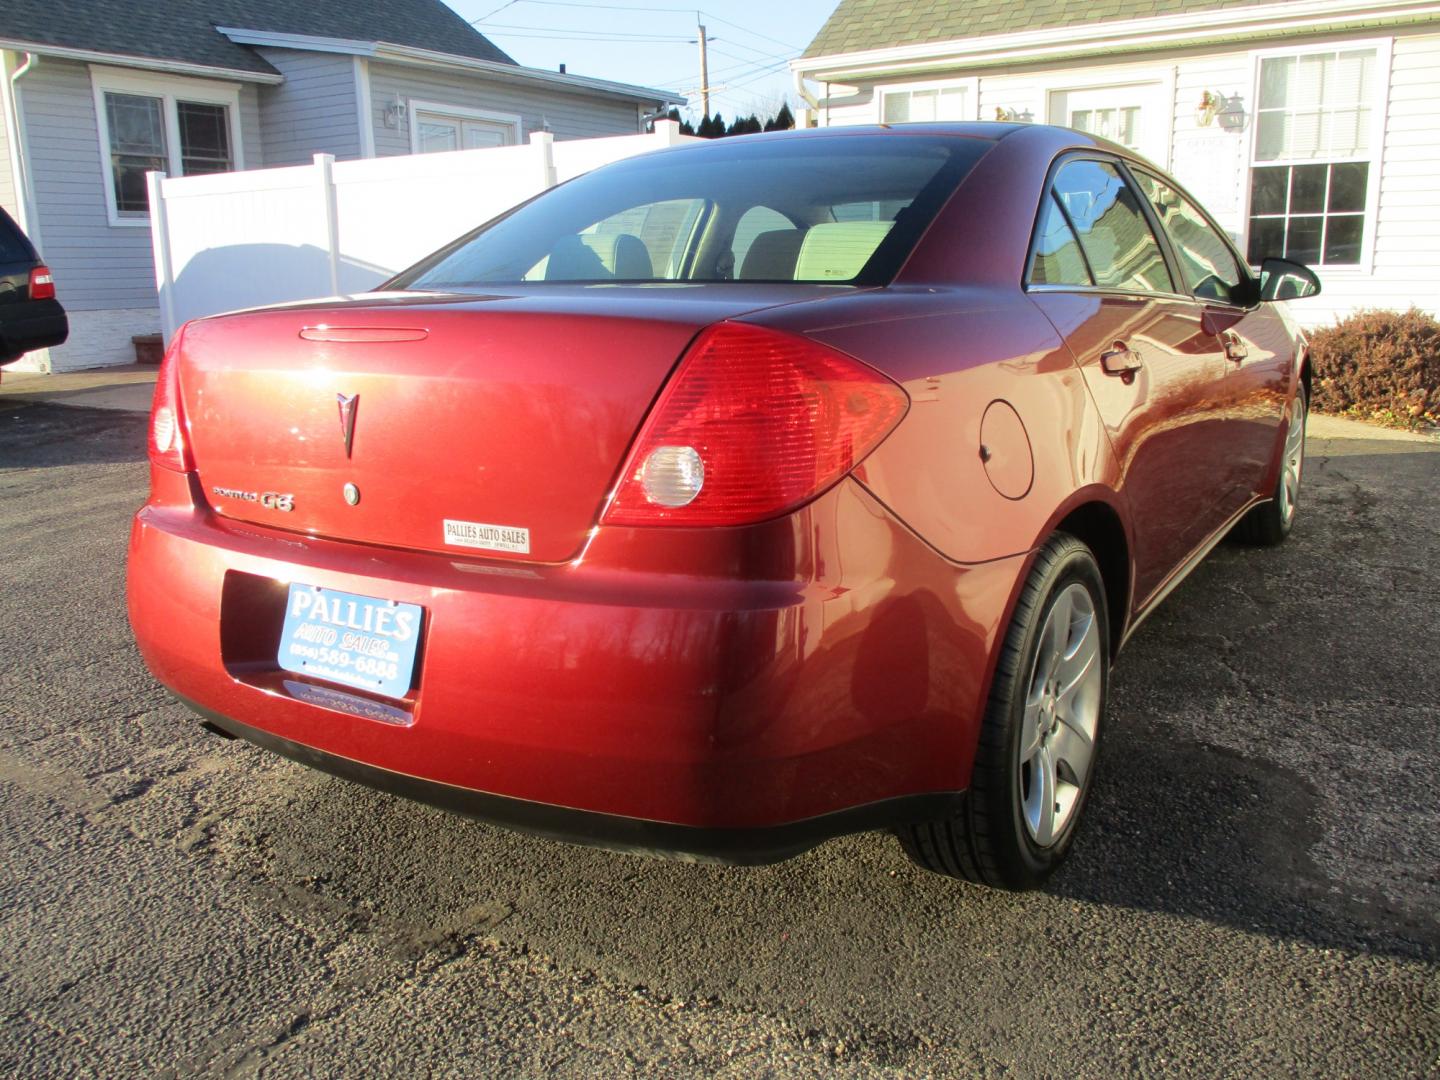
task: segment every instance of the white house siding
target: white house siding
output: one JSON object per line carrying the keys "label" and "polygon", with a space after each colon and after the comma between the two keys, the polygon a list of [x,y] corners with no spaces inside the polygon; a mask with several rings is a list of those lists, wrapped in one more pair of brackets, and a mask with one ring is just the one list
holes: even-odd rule
{"label": "white house siding", "polygon": [[[7,128],[3,116],[0,116],[0,206],[13,218],[18,218],[16,194]],[[2,76],[4,70],[0,70]]]}
{"label": "white house siding", "polygon": [[[1340,268],[1322,271],[1322,296],[1292,306],[1295,313],[1306,325],[1320,325],[1362,307],[1405,308],[1413,304],[1434,312],[1440,309],[1440,213],[1436,209],[1436,177],[1440,175],[1440,147],[1435,117],[1440,105],[1440,34],[1415,32],[1337,35],[1293,40],[1296,46],[1394,37],[1383,155],[1378,161],[1380,190],[1375,229],[1374,261],[1369,271]],[[1227,49],[1191,49],[1118,63],[1072,62],[979,73],[978,119],[995,120],[998,111],[1030,114],[1036,122],[1048,122],[1051,92],[1081,83],[1122,84],[1144,78],[1160,79],[1173,125],[1151,155],[1180,179],[1243,247],[1251,147],[1250,124],[1237,134],[1224,131],[1217,122],[1203,128],[1197,120],[1197,106],[1205,91],[1241,97],[1248,115],[1255,105],[1255,52],[1288,47],[1290,40],[1241,43]],[[976,72],[957,70],[930,74],[922,80],[883,80],[856,88],[855,103],[822,109],[820,122],[835,125],[878,123],[882,88],[961,78]],[[835,86],[836,100],[852,92]]]}
{"label": "white house siding", "polygon": [[[44,57],[18,82],[18,102],[24,116],[32,182],[44,256],[55,275],[58,294],[71,318],[71,341],[49,352],[48,362],[58,370],[134,361],[131,334],[159,331],[160,325],[149,227],[109,225],[96,114],[89,69],[82,63]],[[241,139],[246,166],[263,164],[255,88],[241,87]],[[33,366],[47,362],[44,356],[27,358]]]}
{"label": "white house siding", "polygon": [[1437,192],[1437,179],[1440,175],[1440,144],[1436,118],[1440,97],[1440,34],[1398,36],[1394,46],[1383,154],[1373,273],[1342,276],[1337,271],[1323,276],[1324,289],[1303,314],[1308,322],[1326,321],[1355,308],[1405,308],[1413,305],[1440,314],[1440,196]]}
{"label": "white house siding", "polygon": [[265,165],[276,166],[309,163],[315,153],[326,152],[343,159],[361,157],[355,62],[350,55],[263,48],[256,50],[285,77],[285,83],[260,87],[259,98],[263,106],[261,136]]}
{"label": "white house siding", "polygon": [[[640,131],[637,103],[618,98],[608,98],[486,78],[474,72],[452,72],[436,68],[370,62],[372,116],[377,156],[412,153],[407,105],[411,99],[495,113],[521,116],[522,139],[542,129],[551,131],[557,140],[635,134]],[[398,100],[407,107],[394,127],[386,124],[387,109]]]}

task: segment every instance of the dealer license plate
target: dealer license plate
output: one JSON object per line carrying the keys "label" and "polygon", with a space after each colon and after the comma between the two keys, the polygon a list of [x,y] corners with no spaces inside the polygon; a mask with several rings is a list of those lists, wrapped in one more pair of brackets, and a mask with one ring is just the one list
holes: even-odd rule
{"label": "dealer license plate", "polygon": [[411,687],[423,615],[421,606],[359,595],[298,583],[290,583],[278,657],[279,666],[285,670],[395,698],[403,698]]}

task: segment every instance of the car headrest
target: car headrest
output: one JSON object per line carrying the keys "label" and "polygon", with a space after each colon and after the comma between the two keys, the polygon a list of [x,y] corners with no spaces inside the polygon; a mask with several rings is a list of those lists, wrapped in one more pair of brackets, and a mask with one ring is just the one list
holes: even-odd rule
{"label": "car headrest", "polygon": [[870,258],[893,226],[892,221],[855,221],[823,223],[812,226],[806,233],[798,255],[794,276],[796,280],[847,280],[855,277]]}
{"label": "car headrest", "polygon": [[608,233],[604,234],[582,234],[579,238],[583,244],[596,254],[608,272],[607,276],[627,280],[648,280],[654,276],[652,262],[647,248],[639,237],[628,233]]}
{"label": "car headrest", "polygon": [[747,251],[739,273],[739,280],[792,280],[795,276],[797,261],[805,234],[803,230],[791,228],[764,232],[756,235]]}
{"label": "car headrest", "polygon": [[578,237],[573,235],[564,237],[556,243],[549,256],[545,267],[544,276],[546,281],[589,280],[605,280],[614,275],[606,268],[599,255]]}

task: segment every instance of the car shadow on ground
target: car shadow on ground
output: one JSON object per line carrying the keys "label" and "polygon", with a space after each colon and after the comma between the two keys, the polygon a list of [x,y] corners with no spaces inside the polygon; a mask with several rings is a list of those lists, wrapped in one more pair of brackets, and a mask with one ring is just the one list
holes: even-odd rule
{"label": "car shadow on ground", "polygon": [[146,457],[147,417],[139,413],[58,405],[41,402],[27,402],[22,395],[6,396],[0,393],[0,469],[30,469],[72,465],[143,463]]}

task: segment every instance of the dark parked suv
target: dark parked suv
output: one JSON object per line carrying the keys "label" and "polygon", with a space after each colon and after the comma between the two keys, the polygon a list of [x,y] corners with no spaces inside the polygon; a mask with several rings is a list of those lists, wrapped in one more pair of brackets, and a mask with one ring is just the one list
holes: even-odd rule
{"label": "dark parked suv", "polygon": [[0,208],[0,364],[9,363],[29,351],[62,344],[68,337],[68,321],[65,311],[57,299],[53,277],[31,242],[4,210]]}

